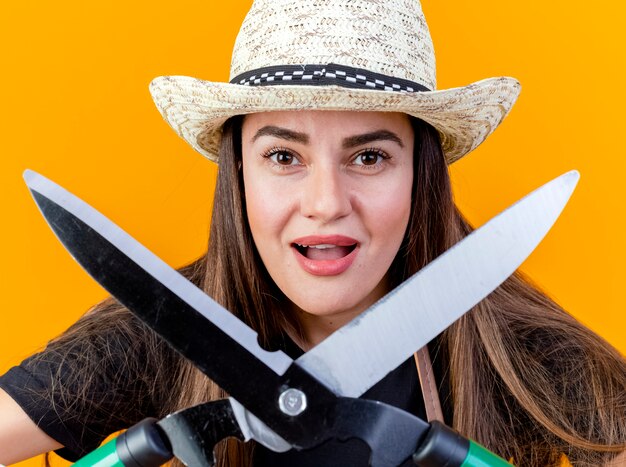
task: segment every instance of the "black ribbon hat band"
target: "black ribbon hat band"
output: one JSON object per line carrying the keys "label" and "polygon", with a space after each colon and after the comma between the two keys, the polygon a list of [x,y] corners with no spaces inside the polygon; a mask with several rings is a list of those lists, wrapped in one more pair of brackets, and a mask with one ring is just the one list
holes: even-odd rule
{"label": "black ribbon hat band", "polygon": [[326,65],[289,65],[265,67],[243,73],[232,79],[229,83],[250,86],[285,85],[336,85],[349,88],[364,89],[373,89],[387,91],[410,92],[424,92],[431,91],[427,87],[412,81],[392,77],[366,70],[335,64]]}

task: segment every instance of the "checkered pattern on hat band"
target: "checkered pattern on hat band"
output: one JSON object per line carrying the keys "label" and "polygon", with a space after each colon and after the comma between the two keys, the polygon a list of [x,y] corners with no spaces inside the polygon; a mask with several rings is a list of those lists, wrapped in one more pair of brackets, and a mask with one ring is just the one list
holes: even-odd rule
{"label": "checkered pattern on hat band", "polygon": [[290,65],[266,67],[244,73],[232,79],[230,83],[248,86],[279,85],[291,85],[295,84],[302,85],[336,85],[351,88],[376,89],[386,91],[411,92],[425,92],[431,90],[421,84],[372,72],[368,70],[361,69],[335,64],[326,65]]}

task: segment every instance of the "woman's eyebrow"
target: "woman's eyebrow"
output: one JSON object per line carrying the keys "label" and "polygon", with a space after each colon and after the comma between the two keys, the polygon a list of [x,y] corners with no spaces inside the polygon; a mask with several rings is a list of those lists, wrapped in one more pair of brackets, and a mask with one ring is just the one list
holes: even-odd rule
{"label": "woman's eyebrow", "polygon": [[[345,149],[349,149],[376,141],[386,140],[395,142],[402,148],[404,148],[404,144],[398,135],[388,130],[378,130],[372,132],[351,136],[344,139],[341,146]],[[281,127],[269,125],[259,129],[252,138],[252,143],[262,136],[270,136],[304,144],[309,144],[309,136],[305,133],[298,132]]]}
{"label": "woman's eyebrow", "polygon": [[263,127],[258,130],[252,139],[252,142],[256,141],[259,137],[264,136],[271,136],[287,140],[301,143],[308,144],[309,138],[307,134],[295,131],[280,127],[268,125]]}
{"label": "woman's eyebrow", "polygon": [[348,149],[370,143],[376,141],[386,140],[395,142],[402,148],[404,148],[404,144],[398,135],[388,130],[378,130],[371,132],[357,135],[346,138],[343,141],[343,148]]}

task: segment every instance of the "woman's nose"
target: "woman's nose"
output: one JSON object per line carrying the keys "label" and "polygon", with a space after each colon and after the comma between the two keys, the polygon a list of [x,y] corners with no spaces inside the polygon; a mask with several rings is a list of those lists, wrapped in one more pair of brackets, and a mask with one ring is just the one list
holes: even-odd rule
{"label": "woman's nose", "polygon": [[350,198],[349,189],[347,182],[338,168],[326,168],[318,167],[313,169],[302,182],[301,211],[302,215],[309,218],[314,218],[325,223],[341,218],[349,214],[352,210],[352,203]]}

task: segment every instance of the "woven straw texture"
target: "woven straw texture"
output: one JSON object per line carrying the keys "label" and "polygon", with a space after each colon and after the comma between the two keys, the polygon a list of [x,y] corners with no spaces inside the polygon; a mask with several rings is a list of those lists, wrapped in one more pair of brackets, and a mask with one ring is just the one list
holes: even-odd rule
{"label": "woven straw texture", "polygon": [[231,79],[245,71],[279,64],[291,65],[336,63],[418,82],[433,91],[436,87],[434,50],[429,32],[419,3],[415,0],[378,0],[362,1],[328,0],[323,1],[257,0],[244,21],[234,47],[231,68]]}
{"label": "woven straw texture", "polygon": [[452,163],[478,146],[500,123],[510,110],[520,91],[519,83],[514,79],[505,77],[488,79],[464,87],[436,91],[435,57],[429,31],[418,0],[256,0],[243,23],[235,44],[231,66],[231,79],[245,72],[271,66],[317,64],[340,64],[418,83],[434,91],[426,92],[403,92],[347,88],[338,86],[289,85],[249,86],[226,83],[215,83],[187,77],[159,77],[151,83],[150,89],[157,107],[170,126],[197,151],[216,162],[222,124],[233,115],[279,110],[342,110],[402,112],[425,120],[439,131],[448,163]]}

